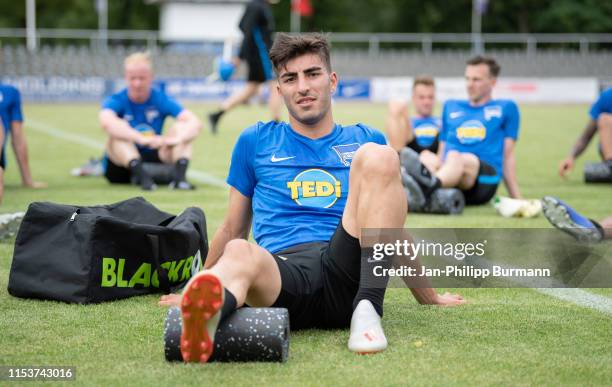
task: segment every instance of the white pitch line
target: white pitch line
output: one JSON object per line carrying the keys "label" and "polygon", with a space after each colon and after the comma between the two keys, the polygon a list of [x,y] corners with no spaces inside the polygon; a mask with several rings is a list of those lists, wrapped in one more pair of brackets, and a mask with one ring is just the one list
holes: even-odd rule
{"label": "white pitch line", "polygon": [[[567,288],[562,282],[552,279],[550,284],[551,288],[532,287],[539,283],[541,284],[540,280],[533,278],[524,279],[522,278],[516,279],[506,278],[510,281],[525,287],[557,299],[575,304],[576,305],[596,310],[605,314],[612,315],[612,299],[607,297],[591,293],[578,288]],[[474,260],[478,262],[480,267],[487,267],[492,270],[492,262],[484,258],[478,258]],[[497,265],[507,269],[514,267],[497,263]]]}
{"label": "white pitch line", "polygon": [[534,288],[534,290],[549,296],[581,306],[593,309],[606,314],[612,315],[612,299],[607,297],[591,293],[581,289],[573,288]]}
{"label": "white pitch line", "polygon": [[[68,141],[101,151],[105,149],[102,143],[89,137],[68,132],[63,131],[50,125],[28,118],[26,121],[26,126],[45,134]],[[202,183],[211,185],[222,188],[227,188],[227,184],[222,180],[208,173],[190,168],[187,173],[189,178]]]}

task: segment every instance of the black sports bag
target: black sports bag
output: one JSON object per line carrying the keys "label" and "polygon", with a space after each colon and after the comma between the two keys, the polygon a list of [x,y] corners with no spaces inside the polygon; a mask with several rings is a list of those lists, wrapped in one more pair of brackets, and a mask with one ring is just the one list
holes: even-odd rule
{"label": "black sports bag", "polygon": [[17,297],[47,299],[78,303],[94,303],[158,292],[168,293],[182,287],[202,266],[208,250],[205,216],[201,208],[189,207],[176,217],[159,210],[143,198],[139,197],[108,205],[98,206],[74,206],[43,202],[31,203],[21,224],[16,240],[8,287],[9,294]]}

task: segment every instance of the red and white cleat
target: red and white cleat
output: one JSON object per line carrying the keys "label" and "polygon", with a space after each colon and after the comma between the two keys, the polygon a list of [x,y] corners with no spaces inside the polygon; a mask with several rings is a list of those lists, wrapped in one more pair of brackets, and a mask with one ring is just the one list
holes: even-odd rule
{"label": "red and white cleat", "polygon": [[220,320],[221,310],[224,300],[224,290],[220,281],[214,274],[207,272],[200,272],[189,281],[184,290],[180,306],[183,324],[180,345],[183,362],[207,362],[213,353],[215,333]]}

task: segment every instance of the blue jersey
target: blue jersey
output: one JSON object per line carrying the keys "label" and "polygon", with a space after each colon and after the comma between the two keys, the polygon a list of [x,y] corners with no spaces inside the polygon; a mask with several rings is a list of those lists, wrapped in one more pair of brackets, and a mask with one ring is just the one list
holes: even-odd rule
{"label": "blue jersey", "polygon": [[432,146],[435,142],[438,137],[440,131],[441,125],[441,121],[439,117],[412,117],[411,122],[416,141],[419,146],[423,148],[428,148]]}
{"label": "blue jersey", "polygon": [[592,106],[589,113],[591,118],[594,120],[598,120],[600,113],[612,113],[612,88],[609,88],[602,93],[597,100]]}
{"label": "blue jersey", "polygon": [[[183,109],[180,104],[157,89],[152,89],[149,97],[147,101],[143,103],[135,103],[128,99],[127,88],[107,98],[102,104],[102,108],[112,110],[121,118],[127,121],[133,128],[146,135],[161,135],[164,121],[167,116],[177,117]],[[150,148],[138,146],[140,153],[151,151]]]}
{"label": "blue jersey", "polygon": [[493,184],[499,182],[503,175],[504,139],[509,138],[517,140],[518,136],[520,119],[517,105],[512,100],[491,100],[485,104],[477,107],[471,106],[467,100],[450,100],[445,103],[442,118],[442,131],[440,135],[440,141],[446,141],[444,158],[449,151],[469,152],[475,155],[481,160],[495,168],[496,172],[495,178],[487,177],[487,183]]}
{"label": "blue jersey", "polygon": [[8,85],[0,84],[0,115],[5,133],[5,143],[11,128],[11,123],[16,121],[21,123],[23,120],[21,105],[20,93],[15,87]]}
{"label": "blue jersey", "polygon": [[273,253],[297,244],[330,240],[342,216],[348,194],[349,170],[354,154],[361,145],[370,142],[386,144],[385,137],[378,131],[361,124],[344,127],[336,124],[331,133],[316,140],[310,139],[295,132],[287,123],[259,123],[244,130],[234,147],[227,183],[252,200],[253,220],[253,237],[259,245]]}

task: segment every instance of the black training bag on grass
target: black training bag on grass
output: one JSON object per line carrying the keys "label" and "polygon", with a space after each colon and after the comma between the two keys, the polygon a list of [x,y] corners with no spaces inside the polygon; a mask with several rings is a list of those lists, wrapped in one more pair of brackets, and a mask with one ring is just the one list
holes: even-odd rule
{"label": "black training bag on grass", "polygon": [[47,299],[78,303],[94,303],[158,292],[168,293],[182,287],[201,267],[208,252],[205,216],[201,209],[192,206],[176,216],[159,210],[143,198],[139,197],[112,204],[100,206],[74,206],[43,202],[35,202],[30,204],[17,235],[8,288],[10,294],[17,297]]}

